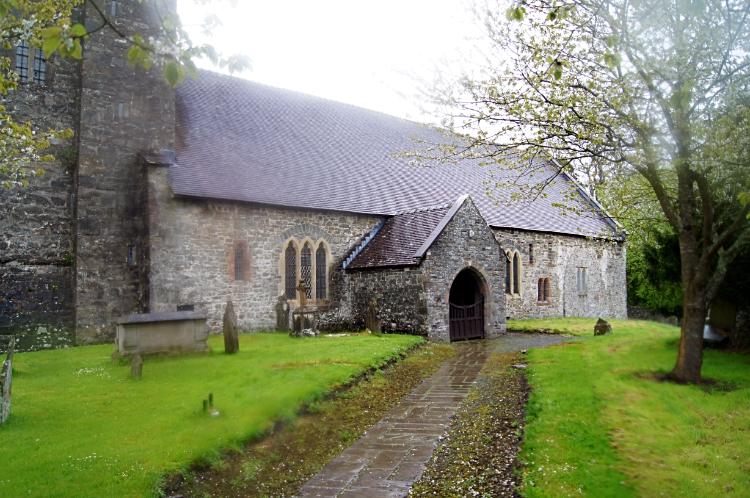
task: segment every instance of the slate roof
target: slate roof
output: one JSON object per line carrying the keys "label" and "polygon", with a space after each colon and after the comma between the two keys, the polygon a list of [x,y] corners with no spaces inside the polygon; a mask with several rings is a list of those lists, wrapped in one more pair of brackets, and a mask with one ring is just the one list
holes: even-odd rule
{"label": "slate roof", "polygon": [[359,253],[347,267],[347,269],[359,269],[395,266],[418,265],[422,258],[416,258],[415,254],[432,232],[445,217],[449,210],[448,205],[440,208],[397,215],[389,218],[373,238]]}
{"label": "slate roof", "polygon": [[[300,208],[383,215],[451,203],[462,194],[469,194],[490,226],[583,235],[597,235],[608,229],[608,223],[599,214],[563,216],[553,203],[564,203],[565,187],[561,181],[547,188],[547,197],[508,206],[495,204],[486,193],[486,182],[491,181],[490,170],[475,160],[463,160],[458,165],[448,164],[425,167],[408,165],[408,160],[392,154],[415,150],[414,136],[431,143],[444,143],[447,139],[437,130],[409,121],[353,106],[201,70],[199,81],[186,80],[176,90],[176,165],[169,166],[170,187],[175,195],[230,200]],[[550,164],[543,162],[533,181],[553,176],[557,170]],[[509,173],[494,169],[495,176]]]}

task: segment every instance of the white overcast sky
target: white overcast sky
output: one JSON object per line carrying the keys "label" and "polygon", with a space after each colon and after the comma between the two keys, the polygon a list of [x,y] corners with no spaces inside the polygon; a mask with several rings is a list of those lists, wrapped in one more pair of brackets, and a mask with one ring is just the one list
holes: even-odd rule
{"label": "white overcast sky", "polygon": [[[409,99],[416,91],[413,79],[403,74],[412,72],[430,80],[433,62],[443,58],[453,61],[466,60],[466,55],[480,31],[462,0],[381,0],[368,2],[353,0],[239,0],[237,8],[231,8],[227,0],[216,0],[203,8],[192,0],[178,0],[178,10],[184,25],[198,25],[206,12],[214,12],[222,19],[223,25],[215,30],[210,42],[223,54],[244,53],[252,59],[253,70],[238,76],[262,83],[348,103],[418,121],[430,121],[431,117],[421,115]],[[189,29],[194,42],[203,40],[198,29]]]}

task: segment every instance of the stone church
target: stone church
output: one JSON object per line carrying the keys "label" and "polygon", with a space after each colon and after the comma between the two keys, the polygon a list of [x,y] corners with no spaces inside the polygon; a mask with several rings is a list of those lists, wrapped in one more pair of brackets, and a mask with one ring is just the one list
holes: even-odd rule
{"label": "stone church", "polygon": [[[210,329],[219,332],[224,308],[231,298],[242,330],[275,329],[279,302],[298,307],[300,280],[321,330],[362,330],[369,305],[374,302],[382,331],[419,334],[438,341],[503,334],[507,318],[574,316],[626,318],[625,239],[621,228],[569,178],[559,175],[542,198],[518,202],[497,202],[486,190],[502,173],[468,159],[455,164],[412,165],[401,153],[415,149],[414,137],[428,144],[446,141],[438,130],[369,110],[205,71],[172,90],[159,72],[127,66],[127,44],[104,29],[85,41],[83,60],[50,58],[31,47],[16,47],[8,54],[24,80],[2,103],[21,121],[32,120],[37,128],[75,129],[75,138],[53,144],[57,160],[26,188],[0,191],[0,331],[24,335],[27,349],[111,341],[115,320],[123,315],[193,309],[206,315]],[[121,32],[146,34],[155,25],[152,13],[136,1],[104,1],[104,6]],[[537,179],[557,176],[555,163],[541,161],[532,165]],[[562,213],[558,206],[573,187],[577,212]],[[83,9],[78,14],[89,30],[97,28],[97,20]]]}

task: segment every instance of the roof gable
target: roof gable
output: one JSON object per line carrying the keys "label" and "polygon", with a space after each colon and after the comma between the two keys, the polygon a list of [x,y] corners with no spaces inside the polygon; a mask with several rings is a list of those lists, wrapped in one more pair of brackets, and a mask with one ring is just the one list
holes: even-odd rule
{"label": "roof gable", "polygon": [[448,205],[437,208],[401,214],[389,218],[382,227],[374,236],[359,252],[345,268],[350,269],[363,269],[396,266],[405,266],[418,265],[422,259],[416,255],[421,247],[445,218],[449,210]]}
{"label": "roof gable", "polygon": [[462,195],[450,206],[444,206],[399,214],[388,219],[385,223],[364,246],[358,248],[357,252],[345,268],[352,269],[364,269],[395,266],[414,266],[419,264],[424,256],[450,223],[461,208],[468,202],[475,206],[469,195]]}

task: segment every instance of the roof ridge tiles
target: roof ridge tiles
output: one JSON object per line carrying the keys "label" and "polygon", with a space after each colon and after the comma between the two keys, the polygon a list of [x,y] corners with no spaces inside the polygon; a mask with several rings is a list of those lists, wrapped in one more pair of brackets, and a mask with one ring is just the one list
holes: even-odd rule
{"label": "roof ridge tiles", "polygon": [[435,211],[439,210],[448,209],[452,206],[452,203],[447,203],[445,204],[437,205],[407,210],[404,210],[394,213],[393,216],[398,216],[423,212]]}

